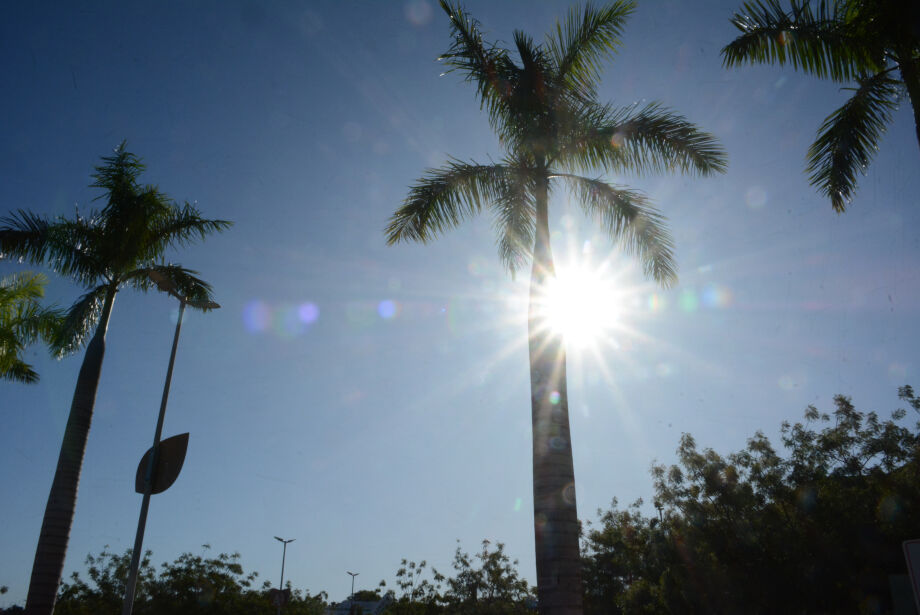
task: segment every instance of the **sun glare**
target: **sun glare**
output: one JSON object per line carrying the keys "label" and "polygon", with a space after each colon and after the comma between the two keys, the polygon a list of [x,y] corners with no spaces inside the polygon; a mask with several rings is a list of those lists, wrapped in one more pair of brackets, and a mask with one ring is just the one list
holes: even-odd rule
{"label": "sun glare", "polygon": [[622,316],[622,297],[618,296],[613,279],[601,271],[578,268],[559,270],[556,278],[546,289],[543,308],[543,313],[548,327],[563,335],[570,349],[579,349],[597,345],[597,343],[607,338],[620,323]]}

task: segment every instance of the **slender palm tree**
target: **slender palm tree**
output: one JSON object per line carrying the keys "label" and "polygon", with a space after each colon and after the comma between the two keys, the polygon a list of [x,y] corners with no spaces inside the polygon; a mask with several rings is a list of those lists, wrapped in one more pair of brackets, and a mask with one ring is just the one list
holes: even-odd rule
{"label": "slender palm tree", "polygon": [[40,304],[47,278],[43,274],[24,272],[9,277],[0,281],[0,380],[6,379],[26,383],[36,383],[39,377],[32,367],[22,359],[22,352],[26,346],[40,339],[48,343],[52,341],[63,316],[62,310],[54,308],[43,308]]}
{"label": "slender palm tree", "polygon": [[573,464],[568,414],[563,340],[544,324],[538,309],[548,283],[554,276],[548,213],[550,189],[556,182],[567,186],[583,208],[611,236],[642,261],[646,273],[665,286],[677,279],[671,240],[661,216],[642,193],[579,174],[594,171],[658,172],[672,169],[704,175],[725,170],[726,157],[714,138],[658,103],[620,108],[597,102],[596,89],[602,61],[618,48],[624,22],[634,9],[633,1],[621,0],[600,8],[573,9],[541,45],[520,30],[514,33],[515,52],[484,41],[478,23],[457,6],[440,1],[450,20],[453,44],[443,58],[450,70],[458,71],[476,87],[478,97],[506,152],[499,164],[468,163],[453,159],[441,168],[428,170],[390,220],[386,230],[387,242],[428,241],[488,207],[493,211],[500,257],[512,273],[531,262],[528,331],[531,383],[535,541],[539,605],[542,614],[581,613],[582,596]]}
{"label": "slender palm tree", "polygon": [[843,83],[856,83],[850,99],[825,119],[806,156],[810,182],[829,198],[835,211],[843,212],[854,196],[858,172],[865,172],[875,153],[882,135],[905,94],[913,112],[917,139],[920,146],[920,4],[915,0],[791,0],[788,12],[778,0],[757,0],[745,3],[730,21],[742,34],[722,49],[723,65],[729,67],[750,63],[789,64],[817,77]]}
{"label": "slender palm tree", "polygon": [[48,219],[23,210],[0,220],[0,255],[44,264],[88,290],[69,308],[53,347],[64,352],[88,344],[79,374],[59,457],[44,516],[32,572],[26,608],[29,614],[44,615],[52,613],[64,562],[76,501],[77,490],[105,349],[105,336],[116,294],[125,285],[144,292],[157,287],[148,276],[153,270],[172,281],[180,294],[202,303],[211,299],[211,287],[188,268],[160,262],[167,249],[188,244],[231,226],[228,221],[204,219],[192,205],[179,206],[155,187],[137,183],[144,166],[138,157],[126,151],[124,142],[96,168],[92,186],[104,190],[105,206],[85,217]]}

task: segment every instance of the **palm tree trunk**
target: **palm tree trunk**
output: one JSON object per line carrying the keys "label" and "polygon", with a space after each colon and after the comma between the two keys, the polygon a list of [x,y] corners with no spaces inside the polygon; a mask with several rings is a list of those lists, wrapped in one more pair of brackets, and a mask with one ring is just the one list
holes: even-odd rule
{"label": "palm tree trunk", "polygon": [[105,335],[116,291],[114,286],[107,292],[100,321],[86,351],[79,373],[55,474],[47,502],[34,561],[26,605],[26,615],[52,615],[61,578],[73,519],[80,476],[105,349]]}
{"label": "palm tree trunk", "polygon": [[529,316],[528,320],[532,411],[534,515],[538,598],[540,615],[582,615],[582,597],[581,564],[579,554],[579,529],[575,497],[574,472],[567,402],[565,351],[561,336],[547,328],[538,310],[546,282],[555,277],[548,226],[548,179],[544,176],[537,185],[536,202],[537,221],[530,290]]}

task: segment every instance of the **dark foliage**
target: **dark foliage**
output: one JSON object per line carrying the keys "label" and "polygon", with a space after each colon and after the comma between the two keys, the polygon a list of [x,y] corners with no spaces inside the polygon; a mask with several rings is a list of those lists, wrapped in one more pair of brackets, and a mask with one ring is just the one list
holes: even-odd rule
{"label": "dark foliage", "polygon": [[[837,395],[833,414],[824,414],[811,405],[805,412],[805,422],[781,425],[782,453],[777,452],[763,433],[754,434],[743,451],[723,456],[710,449],[699,450],[693,437],[685,433],[680,442],[677,465],[653,467],[658,514],[648,518],[641,513],[641,502],[621,511],[615,502],[584,535],[586,614],[643,613],[884,613],[892,610],[888,576],[906,573],[901,542],[916,537],[920,514],[920,424],[906,427],[904,410],[896,410],[888,420],[882,420],[873,412],[858,412],[847,397]],[[920,403],[908,386],[900,390],[901,398],[917,409]]]}
{"label": "dark foliage", "polygon": [[[240,562],[240,555],[222,553],[213,557],[184,553],[170,563],[163,563],[158,572],[151,564],[148,550],[141,561],[134,612],[138,615],[207,615],[211,614],[244,615],[273,615],[276,611],[268,594],[272,584],[267,580],[259,584],[257,572],[245,573]],[[104,549],[100,554],[87,556],[87,581],[75,572],[69,581],[62,584],[55,609],[55,615],[114,615],[121,612],[126,577],[131,555],[130,550],[119,556]],[[322,615],[326,604],[325,591],[314,595],[291,587],[289,582],[286,587],[292,589],[291,600],[284,608],[285,615]]]}
{"label": "dark foliage", "polygon": [[429,567],[424,560],[418,563],[403,559],[396,575],[400,593],[388,610],[387,615],[433,615],[437,614],[480,615],[522,615],[529,612],[536,602],[532,589],[517,571],[517,560],[512,560],[504,551],[504,543],[496,543],[492,550],[490,541],[484,539],[481,551],[471,556],[458,546],[453,559],[454,576],[448,577]]}

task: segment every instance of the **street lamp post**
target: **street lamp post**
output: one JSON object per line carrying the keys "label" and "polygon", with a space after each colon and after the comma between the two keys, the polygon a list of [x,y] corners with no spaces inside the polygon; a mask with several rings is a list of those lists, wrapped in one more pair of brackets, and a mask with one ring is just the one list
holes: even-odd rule
{"label": "street lamp post", "polygon": [[216,309],[220,307],[217,303],[209,301],[205,302],[196,302],[180,295],[173,283],[152,269],[148,274],[152,281],[163,291],[179,299],[180,305],[157,422],[151,451],[144,476],[142,504],[126,586],[122,615],[132,615],[141,552],[150,498],[154,488],[154,482],[160,454],[160,441],[173,371],[176,353],[184,311],[187,304],[200,309]]}
{"label": "street lamp post", "polygon": [[[279,587],[279,592],[283,593],[284,589],[283,585],[284,571],[286,555],[286,547],[288,543],[292,542],[297,539],[290,539],[286,540],[276,536],[273,537],[279,541],[283,544],[283,552],[281,572],[281,577]],[[279,597],[277,607],[277,613],[280,615],[281,610],[281,606],[283,599]]]}
{"label": "street lamp post", "polygon": [[353,573],[349,571],[345,571],[352,577],[351,589],[351,593],[350,600],[353,604],[354,600],[354,585],[355,577],[359,575],[361,573]]}

